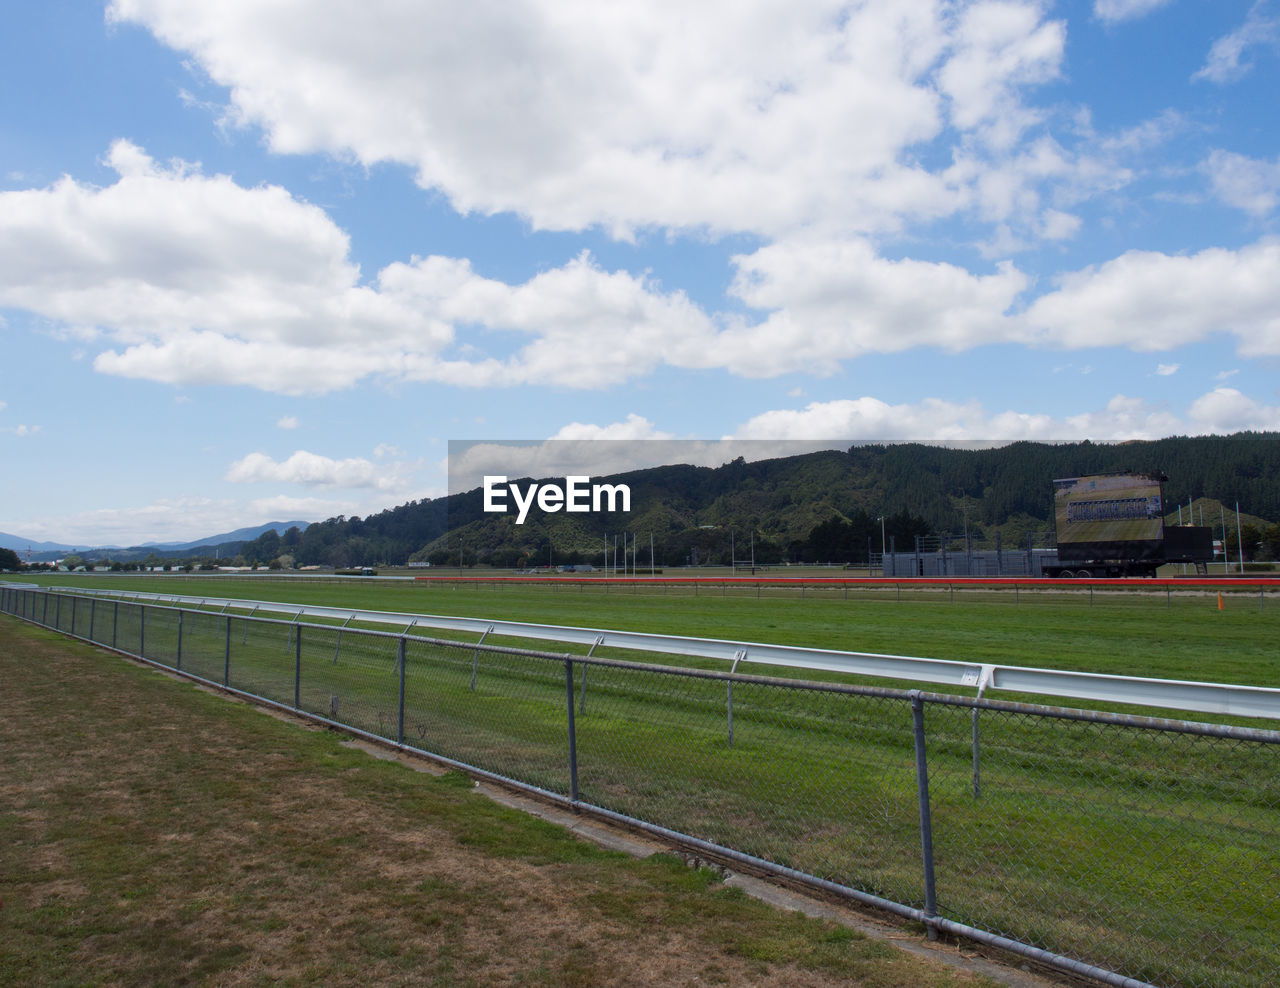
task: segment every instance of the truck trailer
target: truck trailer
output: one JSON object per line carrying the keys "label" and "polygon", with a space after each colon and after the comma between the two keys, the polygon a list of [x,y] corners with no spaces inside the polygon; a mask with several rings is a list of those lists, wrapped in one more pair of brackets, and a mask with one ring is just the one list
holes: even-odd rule
{"label": "truck trailer", "polygon": [[1154,577],[1159,566],[1168,563],[1192,563],[1201,574],[1213,556],[1212,531],[1209,527],[1164,525],[1163,483],[1169,479],[1160,473],[1123,473],[1064,478],[1053,481],[1058,562],[1043,566],[1045,576],[1065,578]]}

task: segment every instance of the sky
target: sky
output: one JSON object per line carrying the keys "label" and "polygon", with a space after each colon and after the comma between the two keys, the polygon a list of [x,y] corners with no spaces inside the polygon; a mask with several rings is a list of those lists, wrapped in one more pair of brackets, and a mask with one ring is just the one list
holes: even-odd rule
{"label": "sky", "polygon": [[645,0],[473,0],[467,4],[317,0],[52,0],[4,6],[0,70],[0,531],[86,546],[187,540],[271,521],[362,515],[445,492],[450,441],[633,439],[1121,440],[1280,428],[1280,0],[863,0]]}

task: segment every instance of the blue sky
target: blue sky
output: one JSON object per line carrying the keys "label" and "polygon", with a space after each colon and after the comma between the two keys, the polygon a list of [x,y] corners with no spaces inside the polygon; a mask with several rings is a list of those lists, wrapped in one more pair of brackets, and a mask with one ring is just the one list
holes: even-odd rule
{"label": "blue sky", "polygon": [[0,39],[0,346],[1,532],[88,545],[181,540],[275,520],[360,515],[445,491],[449,440],[640,439],[1128,439],[1280,427],[1280,0],[957,1],[597,3],[535,0],[458,5],[316,0],[56,0],[8,6]]}

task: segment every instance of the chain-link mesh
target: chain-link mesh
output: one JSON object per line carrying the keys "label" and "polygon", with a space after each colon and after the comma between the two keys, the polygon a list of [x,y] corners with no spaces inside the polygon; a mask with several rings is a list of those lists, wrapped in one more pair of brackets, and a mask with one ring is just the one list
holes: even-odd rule
{"label": "chain-link mesh", "polygon": [[387,636],[371,636],[348,630],[307,626],[301,628],[301,649],[295,636],[288,644],[300,672],[299,705],[302,710],[392,740],[398,740],[399,677],[397,640]]}
{"label": "chain-link mesh", "polygon": [[[1101,714],[1062,715],[1045,708],[659,667],[36,591],[4,589],[0,607],[9,613],[460,763],[912,908],[925,909],[930,900],[923,864],[918,739],[925,754],[937,916],[1121,976],[1163,986],[1258,986],[1280,984],[1280,734]],[[923,715],[918,735],[912,701]]]}
{"label": "chain-link mesh", "polygon": [[406,742],[454,760],[555,793],[570,794],[571,788],[568,759],[566,678],[564,662],[505,649],[488,649],[460,644],[409,642],[406,684]]}
{"label": "chain-link mesh", "polygon": [[749,680],[728,681],[723,677],[593,665],[586,667],[587,687],[576,724],[582,798],[590,803],[906,905],[921,905],[919,820],[915,790],[911,714],[906,700],[832,693]]}
{"label": "chain-link mesh", "polygon": [[1280,776],[1275,769],[1280,746],[1096,720],[1077,721],[991,709],[974,710],[934,703],[926,710],[931,804],[940,914],[1144,981],[1164,985],[1272,985],[1280,974],[1280,833]]}

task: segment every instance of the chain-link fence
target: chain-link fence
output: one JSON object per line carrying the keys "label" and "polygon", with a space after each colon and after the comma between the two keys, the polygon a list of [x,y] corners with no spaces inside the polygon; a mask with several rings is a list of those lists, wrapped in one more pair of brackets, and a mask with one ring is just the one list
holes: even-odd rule
{"label": "chain-link fence", "polygon": [[0,589],[0,610],[331,722],[429,753],[478,774],[488,775],[897,912],[938,931],[982,939],[1116,985],[1259,986],[1280,984],[1280,732],[1049,708],[896,690],[849,687],[666,667],[12,588]]}

